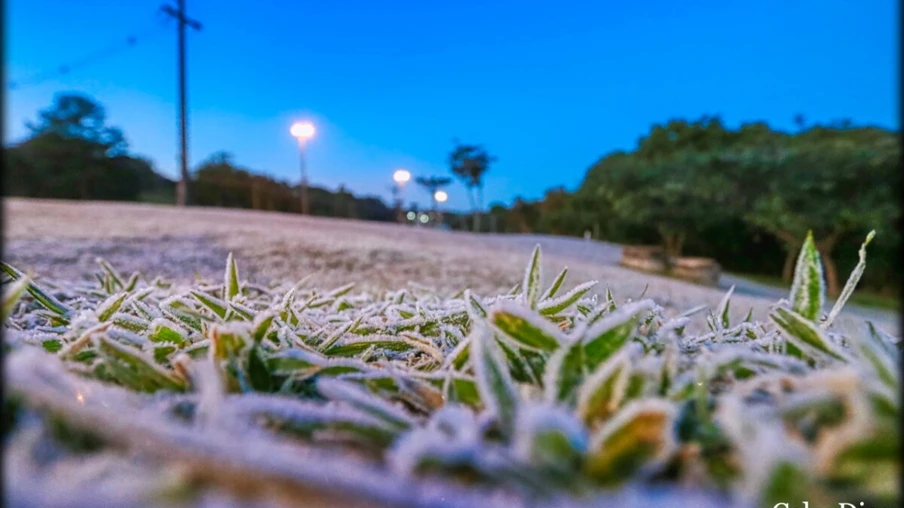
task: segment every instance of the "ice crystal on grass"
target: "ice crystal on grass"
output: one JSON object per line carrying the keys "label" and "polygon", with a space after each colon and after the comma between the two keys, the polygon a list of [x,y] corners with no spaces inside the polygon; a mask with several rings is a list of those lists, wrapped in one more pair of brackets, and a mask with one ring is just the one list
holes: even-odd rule
{"label": "ice crystal on grass", "polygon": [[[190,287],[121,273],[101,260],[96,286],[35,281],[6,263],[3,312],[8,360],[13,366],[9,389],[18,406],[6,401],[3,414],[27,413],[50,428],[64,416],[68,427],[105,436],[112,442],[153,452],[178,444],[179,460],[235,462],[262,487],[292,484],[329,490],[339,485],[356,495],[416,506],[489,506],[497,497],[509,505],[572,503],[641,502],[634,492],[689,485],[710,498],[753,503],[800,494],[823,500],[842,493],[891,505],[898,499],[893,479],[897,466],[900,378],[898,371],[900,341],[870,324],[855,332],[834,330],[832,323],[862,273],[869,236],[842,297],[825,319],[821,261],[810,239],[802,249],[790,298],[775,305],[766,321],[731,321],[731,290],[701,319],[701,307],[670,315],[651,299],[617,300],[610,291],[594,295],[595,280],[566,288],[566,269],[546,286],[542,279],[540,250],[535,248],[520,283],[507,295],[485,297],[465,288],[432,289],[415,284],[397,291],[354,291],[368,282],[317,289],[307,280],[263,287],[241,280],[238,260],[229,254],[221,283],[203,280]],[[20,452],[15,463],[20,478],[36,472]],[[705,320],[710,332],[699,336],[686,331],[693,320]],[[22,449],[30,433],[21,429],[9,435],[16,450]],[[215,467],[208,475],[225,484],[230,474]],[[331,458],[309,462],[322,449],[332,450]],[[26,420],[13,418],[13,428],[24,428]],[[661,505],[674,505],[682,500],[664,497]],[[670,496],[698,495],[676,490]]]}

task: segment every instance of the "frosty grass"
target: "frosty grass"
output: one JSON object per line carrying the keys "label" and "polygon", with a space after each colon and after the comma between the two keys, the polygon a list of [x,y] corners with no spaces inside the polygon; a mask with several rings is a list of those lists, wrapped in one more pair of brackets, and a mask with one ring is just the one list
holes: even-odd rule
{"label": "frosty grass", "polygon": [[[377,294],[355,293],[353,285],[323,290],[302,282],[264,287],[244,282],[230,254],[223,282],[184,287],[122,274],[100,259],[96,285],[74,286],[35,281],[6,263],[3,308],[7,396],[4,402],[5,479],[13,501],[23,506],[300,504],[318,506],[558,506],[605,503],[612,506],[750,506],[809,501],[813,507],[848,502],[887,507],[897,504],[900,341],[867,322],[857,334],[835,332],[831,325],[862,274],[869,236],[861,249],[861,260],[834,307],[826,313],[822,264],[811,237],[802,248],[790,297],[775,304],[766,322],[730,322],[731,290],[714,311],[699,307],[669,318],[654,301],[592,296],[595,281],[568,288],[565,270],[549,281],[541,275],[540,248],[535,248],[521,283],[508,294],[490,297],[463,290],[449,297],[416,286]],[[698,337],[685,332],[692,319],[704,319],[710,331]]]}

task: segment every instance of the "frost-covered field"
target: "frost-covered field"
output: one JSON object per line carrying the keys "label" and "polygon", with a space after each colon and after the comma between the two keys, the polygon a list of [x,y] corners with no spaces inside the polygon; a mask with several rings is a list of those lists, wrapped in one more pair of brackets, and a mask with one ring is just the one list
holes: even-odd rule
{"label": "frost-covered field", "polygon": [[[209,208],[182,210],[167,206],[8,199],[4,201],[4,260],[23,269],[33,268],[37,276],[67,281],[92,280],[97,257],[104,258],[123,272],[139,271],[150,278],[159,276],[189,282],[196,274],[208,278],[219,278],[225,256],[231,251],[242,261],[243,275],[253,282],[292,281],[313,274],[315,284],[324,287],[356,282],[358,288],[399,289],[413,282],[453,292],[463,287],[487,295],[503,292],[520,280],[524,260],[538,242],[544,248],[544,269],[550,272],[567,266],[574,280],[598,280],[594,293],[610,288],[621,298],[647,296],[665,307],[682,310],[700,305],[717,306],[724,292],[662,277],[639,273],[615,266],[621,254],[618,245],[584,242],[578,239],[523,235],[482,235],[443,232],[367,222],[324,218],[307,218],[286,214]],[[764,317],[772,300],[736,295],[732,316],[740,320],[752,307],[755,319]],[[898,317],[887,312],[876,321],[897,333]],[[858,324],[862,319],[847,319],[847,310],[838,325]]]}
{"label": "frost-covered field", "polygon": [[[842,502],[895,503],[899,437],[898,339],[824,303],[816,251],[803,251],[792,296],[777,305],[610,266],[618,247],[553,239],[455,234],[368,223],[244,211],[9,200],[5,202],[5,260],[11,281],[4,286],[6,385],[13,398],[4,403],[5,482],[16,506],[396,506],[561,506],[609,503],[619,506],[726,506],[778,502],[822,504]],[[530,254],[535,239],[546,249]]]}

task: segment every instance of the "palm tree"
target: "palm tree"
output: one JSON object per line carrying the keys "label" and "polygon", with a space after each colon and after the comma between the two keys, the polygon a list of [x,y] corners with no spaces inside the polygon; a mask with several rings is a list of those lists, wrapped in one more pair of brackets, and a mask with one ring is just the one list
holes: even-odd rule
{"label": "palm tree", "polygon": [[479,231],[479,212],[482,208],[482,198],[483,176],[491,163],[496,161],[496,157],[489,155],[481,145],[469,145],[461,144],[458,140],[454,140],[455,146],[449,157],[450,168],[453,174],[463,181],[469,191],[468,195],[472,206],[473,227],[474,231]]}

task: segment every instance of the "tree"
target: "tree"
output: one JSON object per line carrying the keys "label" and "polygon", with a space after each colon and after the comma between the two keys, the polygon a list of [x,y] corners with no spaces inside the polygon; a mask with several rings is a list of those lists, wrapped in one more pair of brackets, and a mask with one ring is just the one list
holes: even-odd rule
{"label": "tree", "polygon": [[49,108],[39,112],[39,119],[37,123],[27,122],[26,125],[34,136],[53,133],[64,139],[79,139],[93,144],[103,149],[105,155],[109,156],[122,155],[127,151],[127,144],[122,133],[118,128],[105,126],[106,116],[104,108],[87,96],[74,93],[64,93],[55,96],[53,105]]}
{"label": "tree", "polygon": [[575,202],[575,197],[567,192],[563,186],[547,190],[543,199],[537,203],[539,217],[537,226],[540,232],[556,235],[582,234],[585,228],[585,217],[574,208]]}
{"label": "tree", "polygon": [[77,94],[59,94],[51,107],[40,112],[37,121],[25,123],[32,134],[28,139],[7,149],[5,154],[7,165],[4,175],[7,195],[48,198],[69,199],[139,200],[145,190],[164,193],[172,182],[154,172],[149,160],[128,156],[127,145],[120,130],[106,126],[104,109],[91,99]]}
{"label": "tree", "polygon": [[[214,206],[238,208],[264,209],[298,213],[297,188],[283,181],[277,181],[267,176],[255,173],[238,165],[230,153],[221,151],[211,155],[194,170],[191,190],[197,204],[203,206]],[[355,196],[342,185],[335,194],[323,188],[309,187],[310,209],[312,216],[334,216],[356,218],[364,220],[387,221],[392,220],[392,211],[378,198],[368,196],[361,198]]]}
{"label": "tree", "polygon": [[479,231],[479,213],[482,209],[482,202],[483,176],[489,168],[490,164],[496,161],[496,157],[491,156],[481,145],[472,145],[462,144],[455,140],[455,146],[449,157],[449,163],[452,173],[462,181],[468,190],[468,194],[472,207],[473,227],[474,231]]}
{"label": "tree", "polygon": [[720,150],[730,145],[734,139],[731,132],[725,129],[719,117],[706,115],[693,122],[675,119],[668,121],[665,125],[659,124],[653,126],[648,134],[640,139],[635,153],[638,157],[649,160],[654,160],[658,158],[667,158],[675,154],[685,152],[711,152]]}
{"label": "tree", "polygon": [[[879,233],[870,251],[872,270],[867,271],[868,288],[892,291],[898,288],[897,247],[901,242],[900,222],[901,210],[895,198],[901,183],[899,133],[879,128],[855,127],[851,121],[838,121],[822,126],[796,118],[798,130],[787,132],[776,130],[763,121],[748,122],[728,130],[717,117],[706,116],[694,121],[675,119],[653,126],[632,151],[610,153],[591,167],[576,193],[552,190],[542,200],[529,203],[519,199],[505,211],[493,210],[494,215],[504,216],[507,230],[539,231],[580,236],[585,231],[599,229],[598,238],[621,243],[661,243],[673,256],[680,253],[713,257],[729,271],[777,275],[781,267],[790,281],[794,261],[808,230],[812,228],[825,263],[830,292],[838,292],[837,269],[855,266],[861,239],[872,228]],[[784,267],[778,262],[785,255]]]}
{"label": "tree", "polygon": [[195,202],[200,205],[243,208],[251,208],[260,198],[255,199],[254,192],[259,191],[260,183],[254,184],[253,178],[250,172],[236,165],[232,154],[224,151],[218,151],[207,157],[194,171],[191,193],[194,197]]}
{"label": "tree", "polygon": [[437,203],[435,195],[437,191],[449,185],[452,181],[450,177],[434,176],[429,177],[417,177],[416,182],[427,190],[430,196],[433,211],[435,211],[437,207]]}
{"label": "tree", "polygon": [[837,128],[814,127],[794,137],[779,156],[763,153],[749,154],[743,174],[739,173],[737,182],[741,185],[759,186],[751,198],[745,220],[773,235],[785,245],[787,253],[783,276],[789,280],[794,255],[803,243],[808,231],[812,231],[825,266],[827,289],[830,295],[837,295],[840,289],[835,263],[832,254],[840,238],[852,231],[883,226],[900,213],[896,200],[900,179],[900,146],[895,134],[876,129],[843,127]]}
{"label": "tree", "polygon": [[511,226],[511,231],[507,228],[506,232],[532,233],[536,231],[539,220],[539,210],[536,202],[527,202],[519,195],[514,201],[510,211],[510,219],[508,216],[506,222]]}

